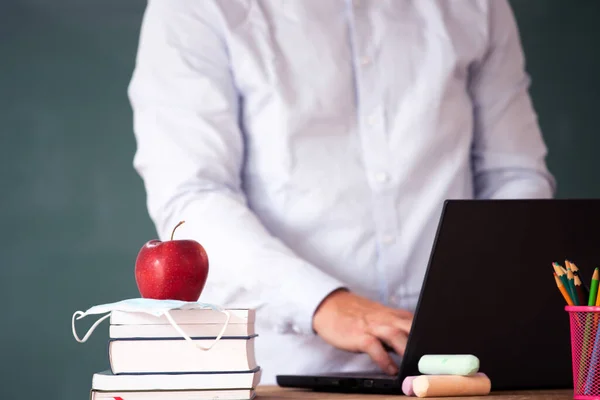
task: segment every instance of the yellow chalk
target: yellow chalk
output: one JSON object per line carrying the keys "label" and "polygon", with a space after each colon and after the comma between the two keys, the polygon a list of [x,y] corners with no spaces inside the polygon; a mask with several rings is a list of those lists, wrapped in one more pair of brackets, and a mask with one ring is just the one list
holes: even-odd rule
{"label": "yellow chalk", "polygon": [[417,397],[439,397],[462,396],[488,395],[491,390],[491,380],[483,373],[480,372],[472,376],[448,375],[422,375],[415,378],[412,382],[412,390]]}

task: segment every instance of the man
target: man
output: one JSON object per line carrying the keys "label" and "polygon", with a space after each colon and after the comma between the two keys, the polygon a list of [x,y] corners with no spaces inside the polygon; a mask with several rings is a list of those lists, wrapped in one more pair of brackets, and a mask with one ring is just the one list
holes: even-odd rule
{"label": "man", "polygon": [[514,18],[506,0],[221,0],[150,0],[143,20],[136,66],[129,91],[134,113],[134,127],[138,148],[133,164],[145,182],[149,212],[161,237],[165,239],[178,221],[185,220],[177,235],[192,238],[205,245],[211,263],[209,278],[201,299],[228,307],[257,307],[257,358],[263,369],[263,383],[274,383],[276,374],[381,369],[393,375],[399,358],[384,351],[383,343],[402,355],[443,202],[447,198],[536,198],[553,196],[554,182],[545,165],[546,150],[530,101],[522,51]]}

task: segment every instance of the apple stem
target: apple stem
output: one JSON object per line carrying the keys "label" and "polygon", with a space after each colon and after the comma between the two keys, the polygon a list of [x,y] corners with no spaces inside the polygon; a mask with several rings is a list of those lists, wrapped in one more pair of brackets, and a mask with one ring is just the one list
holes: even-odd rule
{"label": "apple stem", "polygon": [[176,229],[186,221],[180,221],[173,229],[172,231],[170,240],[173,240],[173,237]]}

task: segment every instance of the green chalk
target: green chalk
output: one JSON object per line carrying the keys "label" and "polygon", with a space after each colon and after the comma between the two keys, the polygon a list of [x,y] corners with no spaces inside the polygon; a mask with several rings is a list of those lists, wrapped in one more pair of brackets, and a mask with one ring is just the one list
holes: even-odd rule
{"label": "green chalk", "polygon": [[479,370],[480,363],[478,358],[476,356],[467,354],[458,354],[456,355],[425,355],[420,358],[418,365],[419,372],[422,374],[431,375],[454,375],[471,376],[476,374]]}

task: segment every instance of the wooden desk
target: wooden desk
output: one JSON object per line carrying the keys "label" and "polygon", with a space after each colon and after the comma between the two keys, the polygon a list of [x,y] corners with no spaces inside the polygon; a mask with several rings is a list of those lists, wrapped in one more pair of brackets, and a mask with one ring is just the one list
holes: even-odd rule
{"label": "wooden desk", "polygon": [[[294,389],[286,389],[275,386],[259,386],[257,390],[257,400],[293,400],[318,399],[371,400],[396,400],[400,397],[406,397],[398,395],[376,395],[324,393]],[[491,394],[487,396],[453,397],[448,397],[444,399],[467,400],[573,400],[573,390],[557,390],[549,391],[545,391],[500,392]],[[415,396],[414,399],[419,399]]]}

